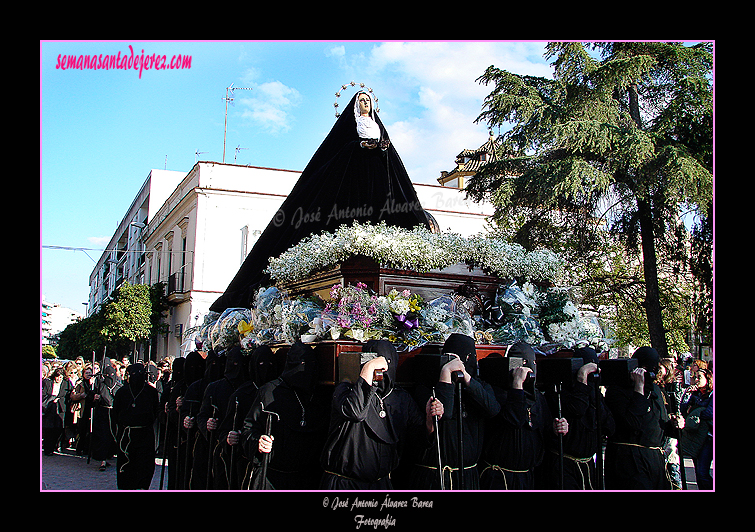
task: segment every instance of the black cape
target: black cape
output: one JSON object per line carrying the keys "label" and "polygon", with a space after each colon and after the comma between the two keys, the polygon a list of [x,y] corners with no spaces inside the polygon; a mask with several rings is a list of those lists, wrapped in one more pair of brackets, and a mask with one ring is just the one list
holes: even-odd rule
{"label": "black cape", "polygon": [[[413,186],[404,166],[392,143],[384,150],[380,148],[368,149],[360,146],[362,139],[358,136],[353,108],[356,98],[356,94],[305,168],[296,184],[258,240],[224,293],[211,305],[210,310],[220,312],[228,308],[239,307],[247,308],[251,305],[255,288],[271,283],[269,275],[264,273],[270,257],[276,257],[306,237],[324,231],[334,232],[338,226],[355,221],[378,223],[383,220],[389,225],[410,229],[418,225],[430,227],[427,215],[420,204]],[[373,112],[373,118],[380,128],[382,140],[389,140],[388,134],[379,118]]]}

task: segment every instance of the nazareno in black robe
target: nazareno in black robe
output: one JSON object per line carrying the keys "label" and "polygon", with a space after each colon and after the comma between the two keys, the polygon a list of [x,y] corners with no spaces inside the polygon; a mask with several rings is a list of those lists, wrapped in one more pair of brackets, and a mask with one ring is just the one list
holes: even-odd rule
{"label": "nazareno in black robe", "polygon": [[[664,436],[671,435],[672,426],[666,407],[663,392],[655,382],[646,382],[643,393],[635,392],[633,386],[609,385],[606,390],[605,402],[615,420],[616,428],[614,434],[608,437],[605,454],[605,487],[609,490],[668,490],[672,488],[666,473],[663,449]],[[656,350],[650,347],[640,347],[632,357],[638,359],[638,366],[644,368],[648,371],[656,372],[660,358]]]}
{"label": "nazareno in black robe", "polygon": [[[530,381],[525,383],[524,389],[505,389],[498,386],[492,386],[497,400],[500,405],[500,412],[488,421],[485,432],[485,440],[481,459],[480,488],[484,490],[528,490],[535,489],[535,468],[541,464],[544,452],[544,443],[547,431],[551,431],[553,419],[545,397]],[[532,368],[535,357],[533,348],[524,342],[518,342],[509,348],[506,356],[524,359],[523,365]]]}
{"label": "nazareno in black robe", "polygon": [[[303,171],[297,183],[257,241],[224,293],[211,305],[210,310],[218,312],[234,307],[248,308],[253,301],[255,289],[270,283],[270,276],[264,272],[270,258],[278,256],[307,236],[325,231],[333,232],[341,225],[350,224],[354,221],[378,223],[384,221],[389,225],[410,229],[418,225],[430,227],[427,215],[420,204],[413,186],[399,155],[391,142],[385,150],[379,147],[370,149],[360,146],[364,138],[359,137],[355,112],[357,93],[337,120],[332,129]],[[372,117],[379,127],[381,141],[390,139],[378,115],[372,111]]]}
{"label": "nazareno in black robe", "polygon": [[[245,455],[254,465],[253,476],[246,479],[249,483],[248,489],[307,490],[317,489],[321,474],[319,457],[328,429],[328,409],[331,389],[317,384],[318,360],[313,348],[298,341],[291,346],[286,355],[286,365],[282,374],[277,378],[262,385],[250,408],[244,421],[241,443]],[[270,430],[274,440],[272,450],[267,457],[258,450],[260,437],[265,433],[268,417],[271,416]],[[262,477],[263,461],[267,458],[266,478]]]}
{"label": "nazareno in black robe", "polygon": [[[443,348],[444,354],[452,353],[458,355],[472,378],[468,386],[462,386],[462,432],[463,442],[459,441],[458,433],[459,421],[455,383],[437,382],[433,384],[437,398],[444,404],[444,414],[438,424],[441,442],[441,464],[444,469],[444,489],[460,489],[461,481],[459,467],[459,444],[463,444],[463,472],[465,489],[472,490],[479,489],[479,472],[478,465],[484,444],[484,430],[486,421],[499,413],[500,408],[491,385],[479,379],[478,375],[475,342],[474,338],[462,334],[454,333],[447,338]],[[409,476],[409,489],[440,489],[437,446],[421,448],[416,452],[415,461]],[[431,395],[431,389],[425,383],[416,383],[414,397],[419,405],[425,404]]]}
{"label": "nazareno in black robe", "polygon": [[[428,447],[435,439],[427,432],[424,409],[419,406],[408,392],[395,384],[398,361],[398,355],[393,344],[384,340],[366,342],[362,353],[373,352],[388,359],[388,370],[384,375],[383,381],[375,384],[366,382],[360,375],[354,383],[342,382],[336,386],[333,394],[329,435],[320,460],[324,470],[319,489],[336,490],[349,490],[394,489],[390,475],[398,466],[408,441]],[[381,418],[380,413],[384,408],[385,416]]]}
{"label": "nazareno in black robe", "polygon": [[117,488],[126,490],[149,489],[155,469],[155,459],[156,455],[154,423],[160,410],[159,395],[157,389],[146,382],[146,372],[142,364],[136,363],[127,367],[128,382],[116,392],[113,403],[113,413],[117,426]]}
{"label": "nazareno in black robe", "polygon": [[251,470],[251,462],[246,458],[240,445],[230,446],[227,441],[229,431],[240,431],[243,427],[245,418],[259,392],[260,387],[273,379],[278,375],[276,355],[269,346],[264,345],[256,348],[249,358],[247,367],[250,378],[238,387],[229,398],[225,416],[218,429],[218,438],[220,450],[218,463],[215,469],[216,475],[222,475],[226,488],[231,490],[248,489],[241,484],[249,477]]}

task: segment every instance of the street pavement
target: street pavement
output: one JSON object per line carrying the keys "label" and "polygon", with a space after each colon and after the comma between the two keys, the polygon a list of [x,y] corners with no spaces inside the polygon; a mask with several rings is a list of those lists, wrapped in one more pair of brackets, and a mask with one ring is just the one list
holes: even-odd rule
{"label": "street pavement", "polygon": [[[43,455],[40,464],[40,490],[71,491],[85,490],[104,491],[117,491],[115,459],[110,460],[110,466],[104,471],[99,471],[99,462],[94,460],[87,464],[87,458],[78,456],[71,450],[62,451],[50,456]],[[691,459],[685,459],[685,470],[688,490],[697,490],[693,464]],[[158,457],[150,490],[159,490],[161,473],[161,462]],[[167,485],[167,467],[163,483],[163,490]]]}
{"label": "street pavement", "polygon": [[[40,463],[40,490],[68,491],[77,490],[112,491],[117,490],[116,475],[116,462],[115,458],[108,461],[110,465],[103,471],[99,471],[100,461],[92,460],[87,464],[87,456],[77,456],[74,450],[66,450],[49,456],[42,454],[42,459]],[[156,465],[155,473],[149,490],[158,490],[160,485],[161,465]],[[163,484],[164,490],[167,484],[167,467]],[[156,462],[160,462],[159,458]]]}

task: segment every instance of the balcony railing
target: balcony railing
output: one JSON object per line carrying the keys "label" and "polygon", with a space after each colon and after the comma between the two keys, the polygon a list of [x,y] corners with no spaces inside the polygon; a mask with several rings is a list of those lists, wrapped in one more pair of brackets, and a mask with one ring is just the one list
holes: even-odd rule
{"label": "balcony railing", "polygon": [[184,292],[184,272],[177,272],[170,275],[168,279],[167,295],[169,296],[173,294],[182,293]]}

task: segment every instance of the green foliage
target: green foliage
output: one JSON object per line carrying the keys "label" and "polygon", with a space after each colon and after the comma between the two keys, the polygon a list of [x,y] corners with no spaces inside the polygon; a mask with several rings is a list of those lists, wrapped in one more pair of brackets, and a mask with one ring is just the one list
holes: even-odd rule
{"label": "green foliage", "polygon": [[132,285],[124,282],[116,291],[114,299],[105,305],[103,309],[104,325],[102,335],[109,339],[127,339],[134,342],[149,338],[151,326],[150,318],[151,312],[150,290],[147,285]]}
{"label": "green foliage", "polygon": [[80,321],[70,324],[61,332],[58,347],[58,354],[61,358],[72,359],[80,355],[88,360],[94,352],[101,353],[106,346],[117,353],[128,351],[133,342],[143,341],[152,335],[153,325],[152,320],[155,315],[160,315],[166,307],[163,300],[159,296],[159,289],[145,285],[132,285],[125,282],[115,293],[113,299],[105,304],[99,311]]}
{"label": "green foliage", "polygon": [[566,314],[563,309],[569,298],[567,291],[549,290],[539,308],[538,319],[542,328],[547,330],[547,326],[552,323],[561,323],[569,321],[573,318]]}
{"label": "green foliage", "polygon": [[[663,42],[581,43],[548,43],[546,57],[553,60],[554,79],[519,75],[490,66],[477,81],[492,87],[477,121],[484,121],[492,128],[505,126],[498,159],[486,165],[468,181],[467,194],[475,200],[487,199],[496,206],[495,220],[512,239],[530,249],[542,246],[562,252],[588,301],[618,293],[617,310],[629,325],[637,318],[654,332],[656,338],[666,336],[670,345],[677,345],[685,315],[687,292],[672,289],[688,285],[676,276],[677,285],[658,280],[683,271],[689,259],[678,218],[681,210],[707,214],[712,203],[712,44],[704,43],[694,46]],[[617,265],[642,256],[645,265],[658,263],[658,274]],[[623,243],[625,255],[604,256],[618,242]],[[637,332],[643,327],[635,322],[628,328]],[[652,294],[653,305],[648,305],[647,294]]]}
{"label": "green foliage", "polygon": [[42,348],[42,357],[45,359],[50,359],[57,358],[56,350],[54,346],[50,345],[43,345]]}

